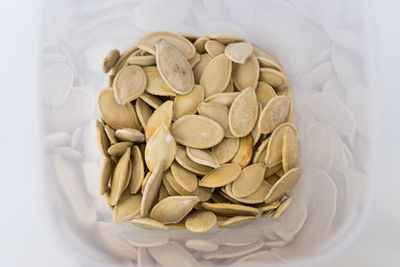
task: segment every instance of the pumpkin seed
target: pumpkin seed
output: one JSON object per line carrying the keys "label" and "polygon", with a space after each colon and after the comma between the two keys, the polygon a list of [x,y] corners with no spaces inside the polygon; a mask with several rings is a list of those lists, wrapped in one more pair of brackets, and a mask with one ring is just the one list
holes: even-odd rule
{"label": "pumpkin seed", "polygon": [[285,172],[284,173],[283,169],[281,169],[279,170],[274,174],[280,177],[282,177],[283,176]]}
{"label": "pumpkin seed", "polygon": [[284,89],[286,87],[288,80],[286,76],[282,73],[281,72],[271,68],[261,68],[260,71],[260,75],[259,79],[262,81],[267,83],[277,90],[279,91]]}
{"label": "pumpkin seed", "polygon": [[170,196],[167,189],[166,188],[164,184],[164,183],[163,181],[160,185],[159,193],[158,198],[158,202],[167,197]]}
{"label": "pumpkin seed", "polygon": [[118,143],[118,141],[115,136],[115,130],[110,127],[111,126],[105,125],[104,128],[105,132],[107,136],[110,141],[111,145],[113,145],[117,143]]}
{"label": "pumpkin seed", "polygon": [[100,149],[100,150],[104,157],[109,158],[110,156],[107,151],[110,146],[110,142],[107,136],[102,123],[98,121],[96,121],[96,137],[98,146]]}
{"label": "pumpkin seed", "polygon": [[210,34],[206,36],[210,39],[215,40],[221,43],[226,45],[231,43],[244,41],[244,39],[243,38],[232,35],[224,34]]}
{"label": "pumpkin seed", "polygon": [[[171,190],[174,193],[171,195],[180,195],[187,196],[192,195],[192,193],[185,189],[177,182],[175,178],[172,174],[171,171],[167,171],[164,176],[163,179],[163,183],[165,180],[165,183],[163,184],[168,185],[168,186]],[[196,182],[197,184],[197,181]]]}
{"label": "pumpkin seed", "polygon": [[142,228],[145,229],[156,230],[160,230],[167,231],[168,229],[168,227],[161,223],[155,220],[148,218],[135,218],[131,220],[130,221],[130,222],[137,226]]}
{"label": "pumpkin seed", "polygon": [[190,159],[187,155],[186,150],[183,146],[177,145],[177,150],[176,154],[175,159],[181,166],[188,170],[200,175],[203,175],[207,173],[212,170],[212,169],[213,168],[196,163]]}
{"label": "pumpkin seed", "polygon": [[219,223],[219,227],[224,228],[236,228],[245,226],[249,224],[255,220],[256,218],[256,216],[237,216],[230,218],[220,224]]}
{"label": "pumpkin seed", "polygon": [[110,179],[113,168],[113,163],[108,157],[104,158],[101,170],[100,180],[99,187],[99,191],[101,195],[104,195],[108,189]]}
{"label": "pumpkin seed", "polygon": [[117,204],[122,194],[125,190],[126,189],[129,172],[130,160],[130,151],[131,151],[130,147],[128,147],[118,162],[114,171],[114,172],[113,176],[111,180],[111,189],[109,197],[110,202],[109,203],[113,206]]}
{"label": "pumpkin seed", "polygon": [[254,88],[248,88],[244,90],[235,98],[229,111],[229,127],[232,134],[236,137],[243,137],[249,134],[252,130],[256,123],[258,114],[258,109],[257,100]]}
{"label": "pumpkin seed", "polygon": [[204,54],[200,55],[200,60],[198,64],[193,68],[193,71],[196,83],[200,83],[200,80],[203,73],[205,69],[209,63],[212,59],[213,58],[209,55],[207,54]]}
{"label": "pumpkin seed", "polygon": [[163,125],[168,129],[170,128],[173,114],[173,102],[171,101],[166,101],[155,110],[148,120],[146,126],[145,131],[146,139],[148,139],[152,137],[152,136],[159,127]]}
{"label": "pumpkin seed", "polygon": [[118,60],[120,56],[120,53],[118,49],[112,49],[106,56],[103,61],[103,72],[106,73],[107,73],[114,67]]}
{"label": "pumpkin seed", "polygon": [[189,60],[189,62],[192,68],[194,68],[200,61],[200,55],[201,54],[197,53],[196,54],[193,58]]}
{"label": "pumpkin seed", "polygon": [[169,181],[170,181],[169,176],[171,176],[173,177],[171,173],[169,172],[165,173],[164,173],[162,181],[162,183],[167,191],[170,197],[171,196],[175,196],[180,195],[174,188]]}
{"label": "pumpkin seed", "polygon": [[197,109],[200,115],[207,117],[215,121],[221,125],[223,127],[224,131],[224,136],[227,137],[234,137],[231,132],[229,126],[228,120],[229,116],[229,109],[225,106],[221,104],[217,103],[209,103],[203,102],[198,105]]}
{"label": "pumpkin seed", "polygon": [[119,129],[115,131],[115,136],[121,141],[128,141],[134,143],[140,143],[144,141],[145,141],[145,136],[139,131],[135,129],[125,128],[123,129]]}
{"label": "pumpkin seed", "polygon": [[257,86],[256,91],[257,101],[262,104],[262,107],[266,106],[269,101],[273,98],[277,96],[273,88],[268,84],[264,82],[259,81]]}
{"label": "pumpkin seed", "polygon": [[272,216],[272,219],[276,219],[280,217],[287,209],[292,201],[292,197],[290,197],[281,202],[281,203],[278,208],[277,208]]}
{"label": "pumpkin seed", "polygon": [[125,67],[118,72],[114,80],[113,85],[114,95],[116,100],[119,105],[124,105],[138,98],[145,90],[147,85],[147,81],[146,76],[142,68],[135,65]]}
{"label": "pumpkin seed", "polygon": [[193,173],[187,170],[177,163],[175,161],[171,166],[171,172],[174,178],[179,185],[189,192],[193,192],[197,189],[198,183],[197,176]]}
{"label": "pumpkin seed", "polygon": [[168,169],[172,163],[175,157],[176,151],[176,144],[175,140],[165,125],[161,125],[150,138],[146,144],[145,153],[145,161],[147,166],[150,171],[153,171],[156,166],[161,162],[163,163],[164,170]]}
{"label": "pumpkin seed", "polygon": [[213,40],[210,40],[205,43],[205,49],[208,54],[213,58],[224,53],[225,49],[225,45],[217,41]]}
{"label": "pumpkin seed", "polygon": [[293,99],[290,87],[286,87],[286,88],[278,92],[278,95],[286,95],[289,99],[290,104],[289,107],[288,115],[286,121],[286,122],[290,122],[292,121],[293,105]]}
{"label": "pumpkin seed", "polygon": [[256,191],[249,195],[245,197],[241,198],[235,197],[232,192],[232,184],[229,184],[225,186],[225,191],[228,196],[237,201],[242,203],[249,204],[255,204],[264,202],[265,197],[270,190],[271,189],[271,185],[269,185],[266,181],[262,181],[260,186],[256,189]]}
{"label": "pumpkin seed", "polygon": [[145,90],[150,94],[160,96],[175,96],[176,94],[174,91],[170,89],[166,83],[165,83],[158,70],[157,67],[153,66],[149,66],[143,68],[147,78],[147,85]]}
{"label": "pumpkin seed", "polygon": [[298,167],[292,169],[286,173],[273,185],[271,189],[268,193],[265,198],[265,203],[270,203],[280,199],[286,194],[286,192],[290,191],[295,184],[297,183],[301,176],[302,172],[302,168]]}
{"label": "pumpkin seed", "polygon": [[150,175],[145,187],[144,188],[143,197],[141,202],[140,211],[140,216],[144,218],[145,217],[146,217],[151,209],[152,205],[158,194],[159,189],[163,175],[162,175],[164,167],[163,162],[159,162],[161,163],[158,163],[154,170]]}
{"label": "pumpkin seed", "polygon": [[143,56],[130,56],[127,60],[127,64],[130,65],[136,65],[144,67],[147,66],[152,66],[156,64],[156,60],[154,55],[147,55]]}
{"label": "pumpkin seed", "polygon": [[202,165],[209,166],[213,168],[218,168],[219,164],[217,158],[210,152],[211,151],[198,149],[187,147],[186,152],[189,158],[195,162]]}
{"label": "pumpkin seed", "polygon": [[192,232],[198,233],[202,233],[210,231],[216,224],[217,220],[216,216],[213,212],[209,211],[197,211],[189,215],[185,222],[185,225],[188,230]]}
{"label": "pumpkin seed", "polygon": [[167,224],[178,223],[192,210],[194,206],[200,199],[196,196],[172,196],[164,199],[157,203],[153,208],[150,213],[150,218],[154,219],[162,223]]}
{"label": "pumpkin seed", "polygon": [[266,205],[264,204],[260,206],[257,206],[257,208],[258,208],[260,212],[271,211],[269,210],[274,210],[280,206],[281,202],[279,201],[275,201]]}
{"label": "pumpkin seed", "polygon": [[182,220],[181,222],[174,224],[168,224],[168,229],[175,230],[185,230],[186,228],[185,224]]}
{"label": "pumpkin seed", "polygon": [[[241,203],[234,198],[227,194],[226,189],[227,186],[229,186],[229,184],[224,187],[222,187],[218,189],[218,192],[224,199],[228,200],[228,203],[239,204],[237,205],[242,205],[242,203]],[[227,201],[222,202],[224,203]]]}
{"label": "pumpkin seed", "polygon": [[219,164],[221,164],[226,163],[232,159],[238,150],[239,146],[239,139],[237,138],[224,138],[222,141],[211,149],[212,154],[216,157]]}
{"label": "pumpkin seed", "polygon": [[265,158],[267,149],[268,141],[269,143],[269,138],[267,138],[259,145],[255,153],[254,152],[253,160],[253,164],[256,163],[263,163],[265,162]]}
{"label": "pumpkin seed", "polygon": [[217,215],[230,216],[228,217],[239,216],[256,216],[259,212],[257,208],[242,205],[226,203],[209,203],[205,202],[201,204],[203,208],[212,211]]}
{"label": "pumpkin seed", "polygon": [[275,184],[280,178],[280,176],[274,174],[270,176],[265,179],[271,186]]}
{"label": "pumpkin seed", "polygon": [[270,137],[269,144],[267,148],[266,158],[265,159],[265,163],[267,167],[272,167],[278,165],[280,162],[281,164],[282,156],[283,138],[286,127],[295,128],[294,124],[288,123],[284,123],[275,128]]}
{"label": "pumpkin seed", "polygon": [[135,55],[139,52],[140,52],[137,46],[136,45],[132,47],[123,52],[118,59],[113,68],[112,75],[114,75],[115,76],[126,64],[128,57],[135,54]]}
{"label": "pumpkin seed", "polygon": [[178,95],[174,98],[173,105],[173,118],[176,119],[188,114],[194,114],[196,113],[198,104],[202,102],[204,99],[204,89],[202,86],[198,85],[194,85],[193,90],[189,93],[185,95]]}
{"label": "pumpkin seed", "polygon": [[235,87],[240,91],[241,91],[249,87],[256,89],[259,78],[260,67],[257,59],[254,55],[250,55],[252,56],[248,57],[244,64],[233,63],[232,70],[232,76]]}
{"label": "pumpkin seed", "polygon": [[194,76],[191,65],[187,60],[178,50],[171,46],[164,40],[161,40],[156,43],[156,57],[157,67],[159,71],[161,76],[165,82],[172,90],[178,94],[185,94],[190,93],[193,87],[194,83]]}
{"label": "pumpkin seed", "polygon": [[122,197],[121,198],[119,202],[115,206],[113,212],[113,220],[112,220],[114,223],[118,223],[129,220],[133,218],[139,214],[140,206],[140,204],[142,200],[142,196],[143,195],[140,194],[136,195],[126,195]]}
{"label": "pumpkin seed", "polygon": [[203,116],[199,115],[185,115],[176,120],[171,126],[171,132],[177,142],[183,145],[191,147],[196,148],[202,149],[211,147],[219,143],[223,139],[224,133],[223,128],[215,121]]}
{"label": "pumpkin seed", "polygon": [[144,190],[149,179],[150,178],[151,172],[147,172],[142,182],[141,187],[141,192],[143,195],[144,191]]}
{"label": "pumpkin seed", "polygon": [[250,162],[251,160],[253,148],[252,139],[250,135],[247,135],[247,136],[240,138],[239,147],[235,155],[230,162],[239,164],[242,168],[246,167]]}
{"label": "pumpkin seed", "polygon": [[200,81],[200,85],[204,87],[205,97],[206,98],[212,95],[217,93],[221,93],[227,86],[230,80],[232,71],[232,61],[223,54],[215,57],[211,60],[202,73]]}
{"label": "pumpkin seed", "polygon": [[253,47],[250,43],[246,42],[238,42],[236,43],[232,43],[227,45],[225,49],[225,55],[229,58],[235,63],[244,64],[247,59],[253,52]]}
{"label": "pumpkin seed", "polygon": [[287,172],[291,169],[299,166],[300,156],[300,145],[299,136],[297,131],[296,128],[292,127],[287,127],[285,130],[283,137],[282,156],[282,163],[283,169],[286,173]]}
{"label": "pumpkin seed", "polygon": [[143,181],[145,174],[144,164],[142,154],[138,146],[134,146],[132,149],[131,154],[132,167],[132,171],[129,188],[130,188],[130,193],[132,194],[136,194],[139,190],[143,182]]}
{"label": "pumpkin seed", "polygon": [[206,53],[205,46],[206,42],[209,41],[209,38],[205,37],[201,37],[197,39],[194,43],[195,48],[197,52],[198,53],[202,54]]}
{"label": "pumpkin seed", "polygon": [[283,69],[280,65],[270,58],[264,57],[257,57],[258,61],[259,61],[260,67],[265,68],[269,68],[274,69],[278,71],[283,73]]}
{"label": "pumpkin seed", "polygon": [[232,182],[232,192],[234,196],[238,198],[242,198],[250,195],[256,191],[260,186],[263,180],[266,167],[264,163],[257,163],[252,165],[248,166],[242,170],[238,178]]}
{"label": "pumpkin seed", "polygon": [[140,98],[139,97],[136,101],[135,109],[139,120],[142,127],[145,128],[148,120],[152,114],[153,111],[152,110],[146,102],[145,102]]}
{"label": "pumpkin seed", "polygon": [[108,154],[114,156],[120,156],[124,154],[127,148],[131,147],[134,144],[131,142],[119,142],[109,147],[107,151],[108,151]]}
{"label": "pumpkin seed", "polygon": [[235,88],[234,87],[232,78],[231,78],[227,86],[223,91],[224,92],[230,93],[235,91]]}
{"label": "pumpkin seed", "polygon": [[241,169],[239,165],[234,163],[228,163],[230,164],[225,164],[220,167],[213,170],[208,173],[199,181],[199,185],[204,187],[213,188],[223,186],[232,182],[236,179],[237,179],[240,174]]}
{"label": "pumpkin seed", "polygon": [[153,108],[156,109],[161,105],[162,105],[163,101],[159,98],[146,92],[144,92],[140,97],[143,101]]}
{"label": "pumpkin seed", "polygon": [[286,120],[288,114],[290,102],[288,97],[284,96],[277,96],[272,98],[262,110],[258,124],[259,131],[264,134],[271,133],[275,128]]}
{"label": "pumpkin seed", "polygon": [[222,104],[229,108],[236,97],[240,94],[239,92],[235,92],[227,93],[223,92],[225,93],[221,93],[212,95],[206,99],[205,98],[205,102],[210,103],[217,103]]}
{"label": "pumpkin seed", "polygon": [[282,165],[279,163],[276,165],[271,167],[267,167],[265,174],[265,179],[270,177],[274,175],[275,173],[281,169],[282,169]]}
{"label": "pumpkin seed", "polygon": [[256,44],[252,44],[253,46],[253,54],[258,57],[262,57],[267,58],[274,61],[274,62],[282,68],[282,64],[277,60],[277,58],[272,55],[257,45]]}

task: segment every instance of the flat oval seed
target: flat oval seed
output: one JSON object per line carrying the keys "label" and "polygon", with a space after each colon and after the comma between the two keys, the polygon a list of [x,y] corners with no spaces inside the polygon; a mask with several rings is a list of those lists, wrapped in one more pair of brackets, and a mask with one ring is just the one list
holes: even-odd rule
{"label": "flat oval seed", "polygon": [[249,204],[254,204],[263,203],[266,196],[269,191],[270,191],[271,187],[266,181],[262,181],[261,185],[256,190],[256,191],[249,195],[245,197],[241,198],[235,197],[232,192],[232,184],[229,184],[225,186],[225,190],[227,195],[237,201],[242,203]]}
{"label": "flat oval seed", "polygon": [[282,64],[278,61],[276,57],[273,56],[269,53],[260,47],[255,44],[251,44],[253,45],[253,54],[257,57],[262,57],[267,58],[274,61],[277,64],[281,67],[282,67]]}
{"label": "flat oval seed", "polygon": [[[170,195],[185,195],[183,196],[193,195],[192,192],[190,192],[182,187],[177,181],[170,171],[167,172],[166,172],[163,179],[163,182],[169,189],[173,189],[169,191],[175,192],[174,193]],[[196,183],[197,185],[197,180]]]}
{"label": "flat oval seed", "polygon": [[278,95],[284,95],[288,97],[289,99],[290,104],[289,107],[288,115],[286,119],[286,122],[290,122],[292,121],[293,105],[293,99],[290,87],[286,87],[286,88],[278,92]]}
{"label": "flat oval seed", "polygon": [[135,109],[139,120],[142,127],[145,128],[148,120],[152,114],[153,111],[152,110],[149,105],[140,98],[139,97],[136,101]]}
{"label": "flat oval seed", "polygon": [[295,128],[294,124],[288,123],[284,123],[275,128],[275,129],[272,133],[269,140],[269,144],[267,148],[267,151],[265,161],[266,166],[271,168],[281,163],[282,158],[283,138],[285,130],[288,127]]}
{"label": "flat oval seed", "polygon": [[106,73],[107,73],[114,67],[120,56],[120,53],[118,49],[112,49],[106,56],[103,61],[103,72]]}
{"label": "flat oval seed", "polygon": [[153,171],[156,166],[161,162],[163,163],[164,170],[167,170],[174,160],[176,152],[176,144],[175,140],[165,125],[161,125],[147,142],[145,150],[145,161],[147,166],[150,171]]}
{"label": "flat oval seed", "polygon": [[186,152],[189,158],[195,162],[202,165],[209,166],[215,168],[219,167],[219,164],[217,159],[211,152],[207,150],[203,150],[187,147],[186,148]]}
{"label": "flat oval seed", "polygon": [[209,172],[200,180],[199,185],[205,187],[211,188],[220,187],[230,183],[237,179],[240,174],[241,169],[239,165],[238,164],[230,163],[231,164],[226,164]]}
{"label": "flat oval seed", "polygon": [[281,202],[279,201],[275,201],[273,202],[268,204],[264,204],[260,206],[257,206],[257,208],[261,211],[259,212],[271,211],[269,210],[274,210],[280,206]]}
{"label": "flat oval seed", "polygon": [[219,164],[222,164],[227,162],[231,160],[235,155],[238,150],[239,146],[239,139],[237,138],[224,138],[220,143],[213,147],[212,147],[211,151],[217,159]]}
{"label": "flat oval seed", "polygon": [[232,43],[228,45],[225,49],[225,55],[229,58],[235,63],[244,64],[247,59],[253,52],[253,47],[250,43],[246,42],[238,42],[236,43]]}
{"label": "flat oval seed", "polygon": [[298,167],[292,169],[286,173],[273,185],[271,189],[268,193],[265,198],[265,203],[270,203],[279,200],[296,185],[300,178],[302,174],[302,168]]}
{"label": "flat oval seed", "polygon": [[113,161],[108,158],[104,158],[101,170],[100,180],[99,187],[99,191],[101,195],[105,194],[108,189],[108,187],[111,176],[112,171],[114,166],[113,165]]}
{"label": "flat oval seed", "polygon": [[262,110],[258,124],[259,131],[264,134],[271,133],[277,126],[285,121],[288,114],[290,104],[288,96],[277,96],[272,98]]}
{"label": "flat oval seed", "polygon": [[277,90],[282,90],[286,87],[288,80],[286,76],[282,73],[274,69],[268,68],[261,68],[260,71],[260,80],[267,83]]}
{"label": "flat oval seed", "polygon": [[115,130],[110,127],[111,126],[105,125],[104,128],[105,132],[107,136],[110,141],[111,144],[113,145],[117,143],[118,143],[118,141],[115,136]]}
{"label": "flat oval seed", "polygon": [[264,179],[265,178],[267,178],[273,175],[278,171],[283,168],[282,167],[282,166],[279,162],[278,164],[271,167],[268,167],[267,165],[267,169],[265,175]]}
{"label": "flat oval seed", "polygon": [[264,163],[257,163],[247,167],[243,169],[239,176],[232,184],[232,192],[234,196],[238,198],[242,198],[247,196],[255,192],[260,186],[263,180],[266,168]]}
{"label": "flat oval seed", "polygon": [[265,158],[267,149],[268,141],[269,143],[269,138],[267,138],[259,145],[256,151],[253,156],[253,163],[265,163]]}
{"label": "flat oval seed", "polygon": [[258,114],[258,109],[257,100],[254,88],[248,88],[244,90],[235,98],[229,111],[229,127],[233,135],[237,137],[243,137],[249,134],[252,130],[256,123]]}
{"label": "flat oval seed", "polygon": [[213,228],[216,225],[217,221],[216,215],[213,212],[209,211],[197,211],[188,216],[188,217],[185,222],[185,225],[188,230],[192,232],[198,233],[202,233],[207,232]]}
{"label": "flat oval seed", "polygon": [[210,34],[206,36],[210,39],[211,39],[219,41],[221,43],[225,44],[229,44],[235,42],[240,42],[245,40],[243,38],[232,35],[224,34]]}
{"label": "flat oval seed", "polygon": [[174,178],[179,185],[189,192],[194,192],[198,186],[198,183],[197,176],[193,173],[187,170],[177,163],[175,161],[171,166],[171,172]]}
{"label": "flat oval seed", "polygon": [[130,153],[131,149],[128,147],[116,166],[113,176],[111,180],[111,189],[109,197],[109,203],[113,206],[117,204],[122,194],[125,190],[126,189],[129,172],[130,160]]}
{"label": "flat oval seed", "polygon": [[258,102],[262,104],[263,107],[273,98],[277,96],[273,88],[268,84],[260,81],[257,86],[256,90],[256,94]]}
{"label": "flat oval seed", "polygon": [[224,53],[225,49],[225,45],[217,41],[213,40],[210,40],[205,43],[205,49],[208,54],[213,58]]}
{"label": "flat oval seed", "polygon": [[145,217],[147,216],[158,194],[163,175],[162,176],[164,167],[162,162],[155,167],[153,172],[150,175],[147,183],[145,187],[144,188],[143,196],[140,208],[140,216],[144,218]]}
{"label": "flat oval seed", "polygon": [[197,53],[196,54],[193,58],[189,60],[189,62],[192,68],[194,68],[200,61],[200,55],[201,54]]}
{"label": "flat oval seed", "polygon": [[140,143],[145,141],[145,136],[139,131],[135,129],[125,128],[123,129],[119,129],[115,131],[115,136],[121,141],[127,141],[135,143]]}
{"label": "flat oval seed", "polygon": [[290,197],[281,202],[281,203],[277,209],[275,210],[273,216],[272,214],[272,219],[276,219],[280,217],[287,209],[291,203],[292,201],[292,197]]}
{"label": "flat oval seed", "polygon": [[185,58],[178,50],[171,46],[165,41],[162,40],[156,43],[156,55],[157,67],[159,71],[161,76],[165,82],[172,90],[178,94],[185,94],[189,93],[192,89],[194,84],[194,76],[191,65]]}
{"label": "flat oval seed", "polygon": [[256,216],[236,216],[231,218],[230,218],[220,224],[219,225],[220,228],[236,228],[245,226],[249,224],[255,220],[256,218]]}
{"label": "flat oval seed", "polygon": [[271,68],[283,73],[283,69],[280,65],[270,58],[264,57],[257,57],[258,61],[259,61],[260,67],[265,68]]}
{"label": "flat oval seed", "polygon": [[142,154],[138,146],[134,146],[131,152],[132,171],[131,176],[129,187],[131,195],[132,194],[136,194],[139,190],[142,184],[145,174],[144,163],[143,159]]}
{"label": "flat oval seed", "polygon": [[221,93],[227,86],[230,80],[232,71],[232,61],[223,54],[218,56],[217,56],[211,60],[205,69],[202,75],[200,81],[200,85],[204,86],[205,94],[206,98],[212,95],[217,93]]}
{"label": "flat oval seed", "polygon": [[212,95],[206,99],[205,98],[205,102],[210,103],[217,103],[222,104],[229,108],[234,100],[240,93],[238,92],[234,92],[226,93],[225,92],[221,93]]}
{"label": "flat oval seed", "polygon": [[176,49],[188,60],[192,58],[196,53],[194,45],[189,41],[185,38],[177,34],[169,32],[163,31],[159,31],[157,32],[153,32],[146,35],[140,38],[138,45],[141,48],[152,54],[156,54],[156,43],[161,40],[164,40]]}
{"label": "flat oval seed", "polygon": [[146,139],[152,138],[151,137],[159,127],[163,125],[167,127],[167,129],[169,129],[171,124],[173,113],[173,102],[171,101],[166,101],[155,110],[148,120],[146,125],[145,132]]}
{"label": "flat oval seed", "polygon": [[143,68],[147,78],[147,85],[145,90],[149,93],[154,95],[163,96],[174,96],[177,94],[172,90],[170,89],[161,76],[156,66],[149,66]]}
{"label": "flat oval seed", "polygon": [[197,196],[172,196],[164,199],[157,203],[153,208],[150,213],[150,218],[151,218],[165,224],[171,224],[180,222],[193,208],[196,203],[198,203],[199,199]]}
{"label": "flat oval seed", "polygon": [[155,220],[153,220],[149,218],[135,218],[131,220],[130,221],[130,222],[139,227],[144,229],[155,230],[160,230],[167,231],[168,229],[169,228],[165,225]]}
{"label": "flat oval seed", "polygon": [[142,196],[143,195],[140,194],[136,195],[126,195],[122,197],[121,198],[119,202],[115,206],[113,212],[113,217],[112,221],[115,223],[118,223],[129,220],[133,218],[139,214],[140,206],[140,204],[142,200]]}
{"label": "flat oval seed", "polygon": [[283,138],[282,157],[282,163],[283,169],[286,173],[287,172],[291,169],[299,166],[300,156],[300,142],[298,133],[295,127],[287,127],[285,130]]}
{"label": "flat oval seed", "polygon": [[144,67],[147,66],[152,66],[156,64],[156,60],[154,55],[147,55],[143,56],[130,56],[127,60],[127,64],[130,65],[136,65]]}
{"label": "flat oval seed", "polygon": [[163,101],[159,98],[146,92],[144,92],[140,97],[143,101],[153,108],[156,109],[161,105],[162,105]]}
{"label": "flat oval seed", "polygon": [[191,114],[195,114],[196,113],[198,104],[202,102],[204,99],[204,89],[202,86],[198,85],[194,85],[193,90],[189,93],[185,95],[177,95],[174,99],[173,104],[174,102],[173,109],[173,119],[177,119],[185,115]]}
{"label": "flat oval seed", "polygon": [[137,46],[136,45],[132,47],[123,52],[118,59],[113,68],[112,72],[112,76],[115,76],[125,65],[126,67],[126,62],[129,56],[134,55],[132,54],[137,54],[140,52]]}
{"label": "flat oval seed", "polygon": [[241,91],[249,87],[250,87],[254,89],[258,86],[257,85],[259,77],[259,69],[260,71],[259,64],[257,58],[253,55],[252,55],[244,62],[246,63],[242,64],[234,63],[232,69],[232,76],[235,87],[240,91]]}
{"label": "flat oval seed", "polygon": [[177,145],[177,150],[175,159],[182,167],[195,173],[201,175],[203,175],[207,173],[212,170],[212,168],[207,166],[202,165],[194,162],[187,156],[186,150],[183,146],[179,145]]}
{"label": "flat oval seed", "polygon": [[217,103],[209,103],[203,102],[198,105],[197,109],[200,115],[207,117],[215,121],[221,125],[223,127],[224,131],[224,136],[229,137],[234,137],[231,132],[229,126],[228,120],[229,116],[229,109],[224,105]]}
{"label": "flat oval seed", "polygon": [[124,105],[138,98],[145,90],[147,85],[147,81],[146,76],[142,68],[135,65],[125,67],[118,72],[114,80],[113,85],[114,95],[116,100],[119,105]]}
{"label": "flat oval seed", "polygon": [[256,216],[259,212],[260,211],[256,208],[242,205],[226,203],[211,203],[203,202],[205,203],[201,203],[201,206],[207,210],[213,211],[215,214],[220,215],[231,217],[236,216]]}
{"label": "flat oval seed", "polygon": [[194,43],[195,48],[197,52],[198,53],[202,54],[206,53],[205,46],[206,42],[209,41],[209,38],[205,37],[201,37],[197,39]]}
{"label": "flat oval seed", "polygon": [[233,82],[232,78],[231,78],[227,86],[223,91],[224,92],[229,92],[227,93],[231,92],[234,92],[235,90],[233,83]]}
{"label": "flat oval seed", "polygon": [[171,126],[171,132],[177,142],[183,145],[191,147],[196,148],[202,149],[211,147],[217,144],[222,140],[224,135],[224,131],[222,127],[215,121],[203,116],[199,115],[185,115],[174,122]]}
{"label": "flat oval seed", "polygon": [[250,163],[251,159],[253,150],[253,146],[252,139],[250,135],[240,138],[239,147],[235,155],[230,162],[239,164],[243,169],[245,167]]}
{"label": "flat oval seed", "polygon": [[143,195],[146,186],[150,177],[152,173],[151,172],[147,172],[142,182],[141,187],[141,192]]}
{"label": "flat oval seed", "polygon": [[98,146],[100,150],[104,157],[109,158],[110,156],[107,151],[110,146],[110,142],[106,134],[103,124],[97,120],[96,121],[96,138]]}
{"label": "flat oval seed", "polygon": [[120,142],[113,145],[108,148],[108,154],[114,156],[120,156],[124,154],[127,148],[131,147],[134,144],[131,142]]}
{"label": "flat oval seed", "polygon": [[260,115],[262,110],[262,106],[259,102],[258,105],[258,115],[255,127],[253,129],[250,134],[252,138],[253,142],[253,146],[255,146],[261,137],[261,132],[259,130],[258,126],[258,122],[260,118]]}
{"label": "flat oval seed", "polygon": [[193,68],[193,71],[196,83],[200,83],[200,80],[203,73],[205,69],[209,63],[212,59],[213,58],[209,55],[207,54],[204,54],[200,55],[200,60],[198,64]]}
{"label": "flat oval seed", "polygon": [[140,130],[141,126],[137,118],[136,113],[132,105],[129,102],[125,105],[121,105],[116,102],[113,91],[110,89],[106,89],[100,91],[98,95],[97,102],[98,108],[102,119],[109,125],[114,129],[125,128],[134,128]]}

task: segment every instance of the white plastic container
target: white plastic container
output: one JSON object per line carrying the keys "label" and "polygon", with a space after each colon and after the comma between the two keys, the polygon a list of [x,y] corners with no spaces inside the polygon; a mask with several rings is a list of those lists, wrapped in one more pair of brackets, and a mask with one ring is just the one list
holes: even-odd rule
{"label": "white plastic container", "polygon": [[[368,15],[362,1],[319,1],[203,0],[136,1],[122,0],[65,0],[55,2],[50,0],[45,10],[43,42],[42,94],[45,142],[45,156],[47,167],[48,197],[52,216],[64,242],[78,262],[91,266],[128,265],[155,265],[157,260],[166,266],[206,264],[203,260],[209,259],[215,264],[229,264],[235,261],[244,266],[275,264],[309,265],[331,257],[350,245],[365,222],[370,204],[369,197],[372,181],[368,171],[370,122],[369,101],[371,95],[369,75],[371,64],[371,48],[367,46],[370,34],[365,22]],[[303,177],[292,193],[294,201],[288,211],[277,221],[259,218],[247,227],[229,230],[214,229],[209,233],[200,235],[181,230],[163,232],[143,230],[127,223],[119,225],[111,224],[112,213],[102,196],[98,195],[98,178],[102,160],[95,141],[94,123],[99,117],[95,107],[96,93],[107,85],[107,76],[101,72],[102,59],[111,48],[124,50],[135,44],[140,36],[155,29],[202,35],[213,33],[223,33],[241,36],[267,50],[281,61],[288,76],[294,99],[294,121],[301,134]],[[233,251],[232,257],[214,260],[209,254],[188,248],[186,241],[200,239],[212,246]]]}

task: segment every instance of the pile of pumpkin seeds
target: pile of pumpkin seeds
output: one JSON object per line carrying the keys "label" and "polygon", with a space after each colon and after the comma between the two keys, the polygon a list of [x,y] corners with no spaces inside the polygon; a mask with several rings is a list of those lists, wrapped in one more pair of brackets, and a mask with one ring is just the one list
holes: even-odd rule
{"label": "pile of pumpkin seeds", "polygon": [[292,115],[292,94],[281,64],[276,58],[256,45],[234,36],[213,34],[206,36],[180,35],[168,32],[153,32],[142,37],[137,45],[120,54],[117,49],[111,50],[104,60],[103,69],[105,73],[111,71],[107,88],[99,92],[97,102],[102,121],[97,121],[96,134],[100,149],[104,157],[100,180],[100,190],[113,210],[113,222],[129,221],[140,227],[159,230],[182,229],[200,233],[209,231],[216,225],[222,228],[241,227],[254,221],[259,213],[263,217],[270,216],[274,219],[282,215],[291,203],[289,192],[298,181],[303,171],[299,165],[300,149],[299,137],[296,127],[290,123]]}

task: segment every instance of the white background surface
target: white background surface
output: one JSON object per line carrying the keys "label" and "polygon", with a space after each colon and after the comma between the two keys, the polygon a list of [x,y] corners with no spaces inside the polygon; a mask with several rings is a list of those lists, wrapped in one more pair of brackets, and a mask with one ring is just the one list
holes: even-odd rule
{"label": "white background surface", "polygon": [[[39,173],[40,167],[39,149],[38,98],[36,91],[39,58],[40,0],[22,0],[18,1],[2,1],[0,11],[1,60],[0,67],[1,84],[0,111],[2,115],[0,136],[1,148],[0,159],[2,186],[0,197],[2,205],[2,216],[0,222],[0,257],[2,266],[77,266],[72,257],[65,252],[53,230],[48,227],[39,189],[43,180]],[[381,168],[374,209],[371,217],[362,234],[353,246],[323,266],[399,266],[400,258],[397,254],[400,250],[400,214],[398,206],[400,202],[400,179],[398,172],[399,161],[398,152],[400,148],[400,122],[399,118],[400,108],[399,66],[400,58],[400,17],[398,13],[400,3],[392,0],[373,1],[375,15],[370,18],[376,25],[376,42],[379,64],[376,69],[376,75],[380,77],[377,89],[381,94],[374,102],[379,103],[377,127],[381,144],[379,154],[374,163]]]}

